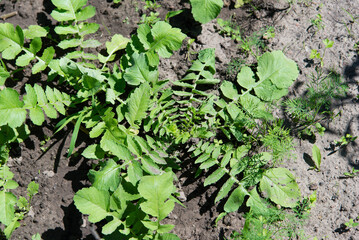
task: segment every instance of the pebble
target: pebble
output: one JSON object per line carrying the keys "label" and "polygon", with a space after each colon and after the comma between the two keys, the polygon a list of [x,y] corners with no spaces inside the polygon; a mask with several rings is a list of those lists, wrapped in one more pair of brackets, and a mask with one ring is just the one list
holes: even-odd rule
{"label": "pebble", "polygon": [[56,174],[54,172],[50,170],[51,171],[47,171],[47,170],[43,172],[44,175],[50,178],[51,178]]}
{"label": "pebble", "polygon": [[309,185],[309,189],[312,190],[313,190],[313,191],[318,189],[318,185],[316,183],[312,183]]}

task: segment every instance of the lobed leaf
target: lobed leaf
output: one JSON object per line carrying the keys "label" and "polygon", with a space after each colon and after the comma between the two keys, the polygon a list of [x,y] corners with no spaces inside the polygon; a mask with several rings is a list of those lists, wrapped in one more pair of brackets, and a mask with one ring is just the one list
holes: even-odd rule
{"label": "lobed leaf", "polygon": [[264,172],[263,176],[260,182],[261,191],[266,193],[269,198],[274,202],[282,206],[287,207],[294,207],[301,196],[299,187],[295,180],[295,178],[291,172],[287,169],[283,168],[274,168],[268,170]]}
{"label": "lobed leaf", "polygon": [[191,5],[192,9],[192,13],[195,20],[201,23],[206,23],[217,17],[221,10],[223,6],[223,1],[221,0],[190,0]]}

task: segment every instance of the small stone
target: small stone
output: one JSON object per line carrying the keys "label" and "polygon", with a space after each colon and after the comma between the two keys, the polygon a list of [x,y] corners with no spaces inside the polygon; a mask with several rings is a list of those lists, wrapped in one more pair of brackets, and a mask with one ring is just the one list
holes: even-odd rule
{"label": "small stone", "polygon": [[54,172],[50,170],[51,171],[47,171],[47,170],[43,172],[44,175],[50,178],[51,178],[56,174]]}
{"label": "small stone", "polygon": [[318,189],[318,185],[316,183],[312,183],[309,185],[309,189],[313,191]]}

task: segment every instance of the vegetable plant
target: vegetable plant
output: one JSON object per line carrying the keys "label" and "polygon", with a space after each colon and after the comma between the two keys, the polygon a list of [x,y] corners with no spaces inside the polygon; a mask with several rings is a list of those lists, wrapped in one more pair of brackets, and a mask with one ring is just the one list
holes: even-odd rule
{"label": "vegetable plant", "polygon": [[[243,232],[249,233],[252,228],[282,221],[284,217],[272,205],[294,209],[301,200],[301,193],[295,177],[288,169],[279,166],[282,160],[290,157],[294,146],[290,132],[273,113],[281,104],[299,73],[297,65],[293,60],[287,58],[281,50],[256,54],[257,63],[250,66],[240,66],[234,82],[216,78],[215,49],[201,49],[184,76],[178,79],[159,79],[159,68],[161,59],[170,57],[181,48],[186,35],[165,21],[143,22],[129,40],[118,33],[103,45],[91,36],[99,30],[99,24],[88,22],[96,13],[95,7],[87,5],[87,1],[62,0],[51,0],[55,7],[51,15],[58,23],[54,30],[56,34],[50,38],[47,29],[36,25],[29,26],[26,30],[8,23],[0,24],[1,58],[0,85],[4,86],[0,91],[0,120],[1,161],[1,192],[9,201],[4,200],[0,220],[6,227],[5,234],[9,237],[28,208],[32,197],[37,191],[36,183],[30,183],[28,199],[15,197],[10,190],[17,186],[6,163],[11,142],[24,140],[34,124],[40,126],[45,122],[45,117],[52,119],[62,118],[55,127],[57,133],[67,125],[74,129],[68,153],[69,158],[74,151],[79,131],[87,133],[95,142],[86,147],[82,153],[85,158],[99,162],[87,173],[91,185],[80,190],[74,195],[74,204],[81,213],[87,215],[89,222],[102,224],[101,232],[103,239],[180,239],[171,231],[176,227],[163,221],[175,208],[176,204],[182,206],[176,186],[176,172],[182,168],[183,160],[177,152],[185,150],[196,169],[195,177],[204,177],[204,186],[217,185],[214,204],[223,202],[223,212],[217,217],[217,222],[227,214],[245,206],[250,210]],[[8,60],[14,60],[19,69],[31,67],[33,75],[44,71],[56,87],[26,83],[22,94],[6,85],[7,81],[14,81],[14,71],[8,71]],[[223,5],[222,0],[191,0],[192,12],[196,20],[202,23],[207,22],[216,17]],[[262,235],[267,238],[272,237],[273,231],[262,230]],[[53,46],[43,48],[43,39],[51,40]],[[318,170],[320,166],[320,153],[312,151],[316,154]],[[94,53],[90,48],[103,49],[102,53]],[[306,202],[300,211],[309,209]],[[323,90],[313,87],[314,94]],[[289,112],[296,118],[296,111]],[[309,124],[316,123],[315,117]],[[318,113],[320,109],[310,109]]]}

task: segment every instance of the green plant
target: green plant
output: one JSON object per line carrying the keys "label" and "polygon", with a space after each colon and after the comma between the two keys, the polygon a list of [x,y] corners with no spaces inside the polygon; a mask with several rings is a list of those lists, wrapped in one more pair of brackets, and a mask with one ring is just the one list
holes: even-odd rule
{"label": "green plant", "polygon": [[359,18],[358,16],[355,16],[348,11],[346,9],[342,8],[343,12],[344,10],[350,18],[349,22],[344,22],[342,23],[346,25],[345,26],[350,37],[351,36],[352,38],[356,37],[352,34],[352,27],[354,23],[358,23],[359,25],[359,22],[357,22],[357,18],[358,20]]}
{"label": "green plant", "polygon": [[344,223],[347,228],[354,228],[358,226],[359,224],[358,222],[354,222],[353,218],[352,220],[351,218],[348,222]]}
{"label": "green plant", "polygon": [[329,117],[333,119],[337,116],[331,108],[333,99],[344,97],[348,89],[348,85],[343,80],[341,76],[333,70],[331,70],[327,73],[321,68],[315,68],[315,72],[311,76],[309,83],[307,85],[307,91],[303,96],[285,100],[283,103],[286,113],[289,115],[296,125],[293,129],[300,137],[307,136],[314,136],[315,131],[322,135],[324,134],[325,129],[320,122]]}
{"label": "green plant", "polygon": [[321,159],[321,154],[319,148],[314,144],[312,148],[312,160],[314,164],[313,168],[317,170],[318,171],[320,171]]}
{"label": "green plant", "polygon": [[344,174],[343,172],[344,176],[352,178],[356,176],[359,171],[359,170],[358,170],[353,167],[350,172],[345,172]]}
{"label": "green plant", "polygon": [[321,30],[325,28],[325,25],[323,23],[322,16],[321,14],[317,14],[315,18],[313,19],[311,19],[311,24],[316,27],[317,31],[316,29],[316,33]]}
{"label": "green plant", "polygon": [[192,9],[191,9],[193,16],[195,20],[201,23],[206,23],[217,17],[221,10],[223,6],[223,1],[221,0],[190,0],[190,2]]}
{"label": "green plant", "polygon": [[335,146],[339,147],[339,148],[343,147],[347,145],[351,142],[355,141],[357,138],[357,136],[355,136],[355,137],[350,134],[346,134],[346,135],[341,137],[339,140],[335,141],[334,142]]}
{"label": "green plant", "polygon": [[238,43],[238,47],[248,54],[250,54],[258,58],[262,50],[266,50],[265,40],[275,37],[274,27],[270,27],[264,28],[259,31],[253,33],[249,36],[243,36],[238,25],[232,21],[232,19],[227,21],[219,18],[217,21],[219,28],[219,33],[224,35],[230,37]]}
{"label": "green plant", "polygon": [[327,39],[323,40],[323,42],[325,47],[322,55],[317,49],[313,49],[311,50],[310,59],[319,59],[320,61],[320,66],[323,67],[324,63],[324,58],[326,49],[331,48],[333,46],[334,42],[335,41],[331,41],[328,39]]}
{"label": "green plant", "polygon": [[2,231],[8,240],[16,228],[20,227],[20,222],[26,215],[30,210],[30,204],[33,197],[38,191],[39,185],[34,182],[30,182],[27,188],[27,194],[28,198],[21,196],[19,198],[14,195],[10,190],[16,189],[19,186],[17,182],[12,179],[14,175],[10,170],[7,165],[0,165],[0,204],[1,208],[0,215],[0,221],[6,228]]}
{"label": "green plant", "polygon": [[297,218],[302,219],[307,218],[310,211],[315,205],[315,203],[317,199],[316,191],[315,191],[308,197],[303,198],[302,200],[297,202],[297,204],[293,209],[294,212]]}
{"label": "green plant", "polygon": [[[98,25],[86,21],[96,13],[94,7],[86,6],[87,2],[52,0],[56,8],[51,15],[61,23],[55,29],[54,41],[59,38],[59,47],[66,52],[66,56],[56,59],[58,47],[43,48],[43,57],[35,57],[42,50],[41,39],[47,36],[47,31],[37,26],[32,27],[25,31],[10,24],[0,24],[0,35],[7,48],[1,48],[4,83],[13,73],[7,73],[7,59],[17,59],[21,68],[36,62],[32,70],[50,70],[50,79],[60,87],[64,85],[71,95],[53,88],[27,84],[22,95],[7,86],[0,90],[0,114],[4,116],[0,121],[1,156],[6,164],[10,141],[21,141],[29,128],[25,122],[27,115],[33,124],[42,125],[46,116],[52,119],[63,116],[56,126],[58,132],[70,123],[74,125],[68,156],[72,156],[80,128],[96,142],[86,147],[82,154],[85,158],[99,160],[88,173],[91,185],[78,191],[74,197],[74,203],[80,212],[87,215],[90,222],[102,224],[101,235],[105,239],[179,239],[175,234],[169,233],[175,226],[162,223],[177,203],[181,205],[175,185],[175,172],[182,164],[178,151],[190,152],[190,159],[197,167],[196,176],[204,175],[204,186],[215,184],[219,187],[215,197],[215,203],[223,201],[224,211],[217,219],[228,213],[236,211],[244,204],[254,216],[247,224],[247,232],[254,226],[262,226],[283,219],[275,208],[269,207],[262,197],[267,197],[271,204],[293,209],[301,198],[300,190],[293,174],[286,168],[278,167],[280,160],[289,155],[294,145],[288,131],[272,112],[278,108],[277,102],[282,100],[299,74],[296,63],[288,58],[279,50],[258,55],[258,62],[250,67],[242,66],[234,82],[215,79],[216,70],[214,49],[202,49],[183,78],[176,80],[159,80],[159,58],[168,58],[181,47],[186,35],[163,20],[139,25],[136,33],[129,40],[117,33],[104,46],[105,54],[90,54],[85,51],[88,47],[99,46],[99,42],[91,38],[91,34],[97,31]],[[194,14],[198,16],[198,4],[204,1],[191,1]],[[262,235],[267,237],[276,231],[262,229]],[[206,0],[210,3],[222,3]]]}

